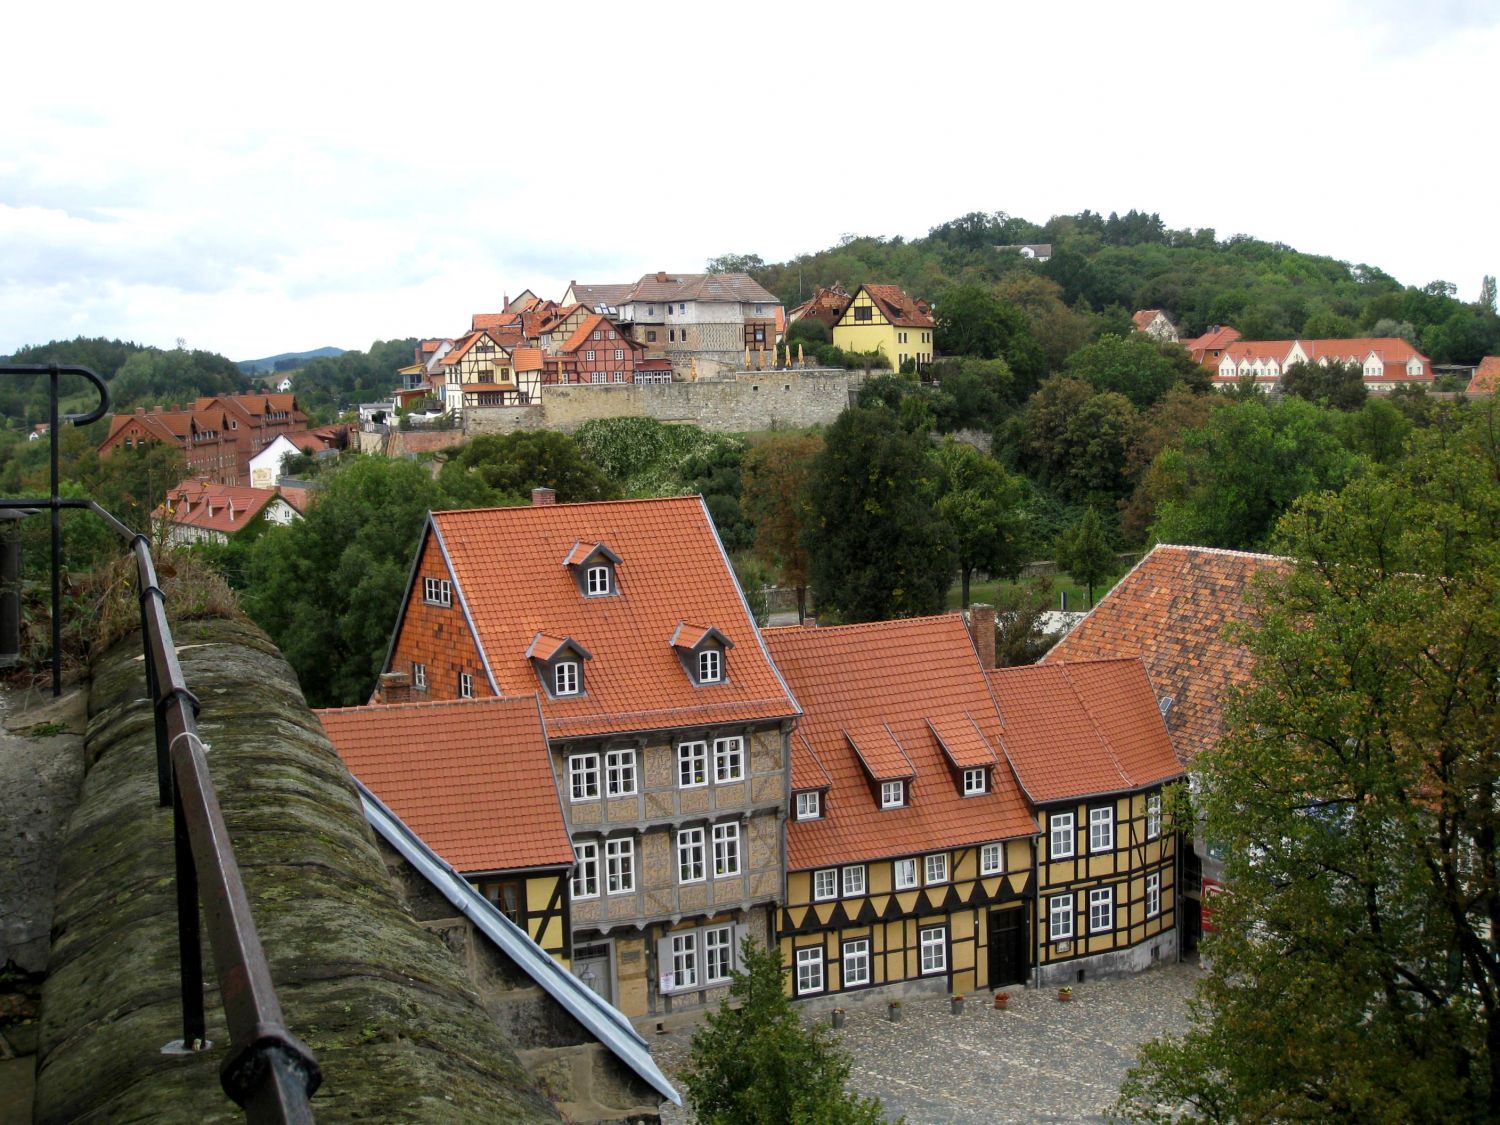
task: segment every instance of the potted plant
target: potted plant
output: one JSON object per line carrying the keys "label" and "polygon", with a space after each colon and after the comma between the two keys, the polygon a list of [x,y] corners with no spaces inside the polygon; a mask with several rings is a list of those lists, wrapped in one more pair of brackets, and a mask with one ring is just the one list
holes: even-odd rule
{"label": "potted plant", "polygon": [[994,994],[994,1008],[997,1010],[1007,1010],[1010,997],[1010,993],[1003,991],[999,991]]}
{"label": "potted plant", "polygon": [[844,1027],[846,1015],[846,1010],[840,1007],[832,1009],[832,1027],[835,1029],[840,1029]]}
{"label": "potted plant", "polygon": [[891,1022],[900,1022],[902,1015],[902,1001],[896,1000],[888,1003],[888,1020]]}
{"label": "potted plant", "polygon": [[1061,1002],[1067,1002],[1072,1000],[1073,996],[1073,990],[1071,986],[1063,986],[1058,989],[1057,999]]}
{"label": "potted plant", "polygon": [[961,994],[953,994],[950,999],[951,1011],[952,1015],[962,1015],[964,1008],[964,1003],[965,997]]}

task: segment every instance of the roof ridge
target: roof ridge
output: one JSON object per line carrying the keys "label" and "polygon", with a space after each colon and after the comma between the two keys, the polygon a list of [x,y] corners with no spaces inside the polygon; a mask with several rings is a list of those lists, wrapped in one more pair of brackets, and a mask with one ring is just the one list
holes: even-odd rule
{"label": "roof ridge", "polygon": [[939,614],[832,625],[822,625],[811,627],[804,625],[791,625],[762,628],[761,633],[795,633],[824,634],[836,631],[850,631],[902,626],[952,618],[956,618],[962,623],[962,612],[956,610]]}
{"label": "roof ridge", "polygon": [[549,511],[564,508],[573,509],[592,506],[596,507],[641,504],[660,504],[670,501],[690,501],[698,498],[700,494],[694,493],[677,496],[628,498],[607,500],[563,502],[541,505],[526,503],[475,508],[434,510],[433,517],[497,512],[508,512],[539,509]]}
{"label": "roof ridge", "polygon": [[1261,552],[1252,552],[1232,549],[1183,544],[1173,544],[1157,543],[1141,561],[1159,549],[1193,551],[1202,553],[1244,558],[1262,559],[1283,562],[1295,561],[1292,556]]}
{"label": "roof ridge", "polygon": [[351,706],[313,709],[316,715],[332,713],[369,712],[387,713],[393,710],[408,709],[433,709],[472,706],[485,707],[500,704],[515,704],[527,701],[536,701],[538,696],[534,693],[511,696],[497,696],[440,700],[413,700],[385,703],[369,703]]}

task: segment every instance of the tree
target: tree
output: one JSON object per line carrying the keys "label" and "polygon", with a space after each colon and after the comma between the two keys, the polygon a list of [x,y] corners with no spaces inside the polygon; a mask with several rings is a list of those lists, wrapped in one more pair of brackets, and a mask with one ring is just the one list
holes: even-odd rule
{"label": "tree", "polygon": [[796,589],[799,623],[805,619],[810,560],[804,539],[811,517],[809,486],[813,463],[823,447],[823,438],[814,434],[770,435],[752,444],[742,462],[742,507],[754,523],[754,551],[757,558],[779,576],[779,581]]}
{"label": "tree", "polygon": [[706,271],[711,274],[742,273],[748,274],[765,268],[765,262],[758,254],[725,254],[707,261]]}
{"label": "tree", "polygon": [[1282,521],[1274,546],[1296,558],[1295,565],[1265,584],[1260,626],[1241,635],[1257,662],[1254,684],[1230,706],[1224,741],[1196,762],[1207,832],[1227,844],[1226,892],[1215,901],[1214,972],[1203,981],[1187,1033],[1150,1044],[1122,1091],[1121,1111],[1138,1121],[1493,1121],[1500,1117],[1500,792],[1500,554],[1500,414],[1491,403],[1460,432],[1420,432],[1407,459],[1333,493],[1307,497]]}
{"label": "tree", "polygon": [[820,609],[826,607],[847,623],[941,612],[953,566],[949,528],[933,511],[933,482],[926,435],[909,433],[889,409],[846,409],[828,430],[824,448],[813,463],[810,492],[812,519],[805,538]]}
{"label": "tree", "polygon": [[976,568],[992,576],[1015,577],[1024,561],[1025,526],[1020,507],[1021,490],[1019,482],[997,462],[970,445],[950,439],[934,452],[938,486],[937,512],[953,531],[955,554],[960,573],[962,606],[969,606],[970,579]]}
{"label": "tree", "polygon": [[944,294],[935,309],[935,345],[938,351],[951,356],[968,356],[985,359],[1004,358],[1014,375],[1017,394],[1024,397],[1046,373],[1045,355],[1030,333],[1026,316],[1017,309],[1003,302],[981,285],[968,284],[955,287]]}
{"label": "tree", "polygon": [[1114,571],[1115,564],[1114,553],[1098,511],[1091,506],[1074,526],[1059,536],[1054,548],[1054,558],[1059,568],[1087,586],[1090,609],[1094,601],[1094,588]]}
{"label": "tree", "polygon": [[1124,337],[1108,334],[1069,357],[1064,369],[1068,375],[1086,381],[1098,392],[1116,392],[1125,396],[1138,410],[1144,410],[1162,398],[1174,387],[1191,380],[1196,390],[1207,391],[1208,374],[1180,345],[1160,344],[1141,333],[1134,332]]}
{"label": "tree", "polygon": [[766,949],[747,936],[741,948],[741,968],[732,972],[729,996],[692,1037],[690,1064],[682,1076],[697,1119],[705,1125],[799,1125],[805,1121],[834,1125],[880,1125],[884,1119],[879,1099],[847,1093],[845,1087],[852,1064],[823,1026],[802,1026],[784,990],[782,957],[778,948]]}
{"label": "tree", "polygon": [[1026,405],[1010,431],[1017,450],[1019,466],[1067,500],[1080,502],[1112,500],[1124,496],[1131,488],[1125,465],[1139,425],[1138,413],[1124,396],[1114,392],[1098,394],[1087,383],[1061,375],[1048,379]]}
{"label": "tree", "polygon": [[494,497],[474,496],[470,506],[524,502],[534,487],[555,488],[558,502],[575,502],[611,499],[619,495],[617,488],[595,465],[583,457],[572,437],[552,430],[533,430],[501,435],[479,435],[467,441],[441,469],[440,480],[445,490],[456,497],[470,495],[473,481],[481,483]]}
{"label": "tree", "polygon": [[1288,366],[1281,377],[1280,388],[1283,392],[1332,409],[1357,412],[1365,403],[1368,392],[1363,380],[1362,366],[1356,362],[1332,361],[1326,364],[1314,362],[1300,361]]}

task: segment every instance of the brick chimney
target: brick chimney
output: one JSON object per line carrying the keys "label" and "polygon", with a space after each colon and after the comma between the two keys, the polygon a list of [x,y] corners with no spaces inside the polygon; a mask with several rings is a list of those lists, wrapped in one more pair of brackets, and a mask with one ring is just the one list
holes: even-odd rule
{"label": "brick chimney", "polygon": [[538,487],[531,490],[532,506],[544,506],[556,504],[556,490],[546,487]]}
{"label": "brick chimney", "polygon": [[996,668],[996,612],[992,605],[981,603],[974,603],[969,610],[969,630],[983,667],[987,670]]}
{"label": "brick chimney", "polygon": [[668,275],[664,272],[659,271],[656,275],[656,281],[660,283],[665,283],[668,279]]}
{"label": "brick chimney", "polygon": [[394,671],[384,673],[380,676],[376,690],[374,702],[384,704],[403,703],[412,701],[411,677],[405,672]]}

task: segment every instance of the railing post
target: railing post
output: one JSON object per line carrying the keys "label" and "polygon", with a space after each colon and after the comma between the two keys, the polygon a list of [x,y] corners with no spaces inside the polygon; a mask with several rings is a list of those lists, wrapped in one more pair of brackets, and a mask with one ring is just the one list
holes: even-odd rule
{"label": "railing post", "polygon": [[206,1038],[198,885],[196,866],[180,794],[174,786],[172,800],[177,902],[183,1037],[181,1042],[168,1044],[164,1052],[197,1052],[210,1046]]}
{"label": "railing post", "polygon": [[57,364],[51,364],[49,373],[50,383],[49,412],[50,478],[51,588],[51,635],[53,696],[61,696],[61,669],[62,665],[61,642],[61,511],[57,503],[60,498],[59,452],[59,369]]}

